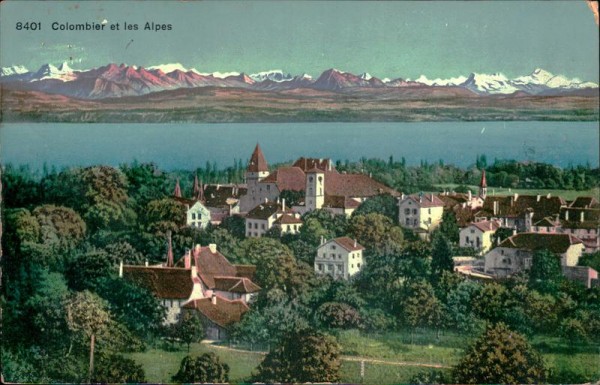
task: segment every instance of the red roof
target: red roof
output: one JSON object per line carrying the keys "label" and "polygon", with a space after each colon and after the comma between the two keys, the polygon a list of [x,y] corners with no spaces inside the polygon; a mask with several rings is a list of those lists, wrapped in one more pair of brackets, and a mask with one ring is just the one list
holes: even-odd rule
{"label": "red roof", "polygon": [[280,192],[285,190],[304,191],[305,189],[305,182],[306,184],[305,174],[300,168],[296,167],[280,167],[275,171],[271,174],[262,180],[261,183],[275,183]]}
{"label": "red roof", "polygon": [[348,237],[340,237],[338,238],[332,239],[331,241],[335,242],[342,247],[348,251],[353,251],[364,250],[364,247],[354,240]]}
{"label": "red roof", "polygon": [[250,279],[241,277],[228,277],[214,276],[215,285],[215,289],[228,292],[240,293],[244,294],[249,293],[254,293],[260,291],[261,289],[258,285],[254,284]]}
{"label": "red roof", "polygon": [[246,218],[255,219],[266,220],[273,215],[279,212],[283,208],[280,204],[276,202],[267,202],[260,204],[251,210],[250,210],[246,216]]}
{"label": "red roof", "polygon": [[249,310],[248,306],[241,300],[236,300],[230,301],[221,297],[217,297],[216,304],[213,304],[210,298],[197,299],[185,305],[184,308],[189,309],[196,309],[212,322],[222,327],[226,327],[232,324],[240,321],[242,315]]}
{"label": "red roof", "polygon": [[480,187],[485,188],[487,187],[487,184],[485,170],[482,170],[482,176],[480,184]]}
{"label": "red roof", "polygon": [[354,209],[360,206],[361,203],[355,199],[343,196],[337,196],[325,195],[323,207],[329,208]]}
{"label": "red roof", "polygon": [[281,217],[277,219],[275,223],[282,224],[301,224],[304,222],[299,218],[298,218],[291,214],[287,213],[281,216]]}
{"label": "red roof", "polygon": [[323,159],[313,158],[306,158],[302,157],[295,161],[292,167],[298,167],[304,171],[307,171],[316,168],[320,170],[327,171],[331,171],[336,169],[332,164],[331,160],[327,158]]}
{"label": "red roof", "polygon": [[482,221],[478,222],[475,222],[470,225],[474,226],[483,232],[494,231],[501,227],[499,223],[495,221]]}
{"label": "red roof", "polygon": [[583,243],[580,239],[570,234],[538,233],[519,233],[504,240],[499,246],[508,248],[521,249],[533,251],[542,250],[547,250],[557,254],[562,254],[566,252],[571,245]]}
{"label": "red roof", "polygon": [[336,171],[331,172],[327,172],[325,176],[325,194],[333,196],[360,197],[369,197],[378,195],[384,193],[388,193],[394,196],[400,195],[398,192],[374,180],[368,176],[363,174],[340,174]]}
{"label": "red roof", "polygon": [[407,198],[412,200],[419,204],[421,208],[422,207],[444,207],[444,202],[439,197],[430,193],[422,194],[423,195],[415,194],[411,195],[407,197]]}
{"label": "red roof", "polygon": [[193,288],[193,282],[191,276],[190,270],[179,268],[136,266],[123,266],[123,278],[130,280],[154,293],[158,298],[165,299],[189,299]]}
{"label": "red roof", "polygon": [[248,164],[247,171],[252,172],[263,172],[268,171],[268,166],[266,160],[262,151],[258,143],[257,144],[251,156],[250,160]]}

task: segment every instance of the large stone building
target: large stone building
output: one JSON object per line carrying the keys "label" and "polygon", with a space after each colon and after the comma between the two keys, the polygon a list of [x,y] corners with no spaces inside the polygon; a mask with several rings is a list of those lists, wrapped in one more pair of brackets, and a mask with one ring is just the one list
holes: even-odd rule
{"label": "large stone building", "polygon": [[319,247],[315,259],[314,266],[316,274],[327,274],[335,278],[347,280],[354,275],[359,272],[364,265],[363,254],[364,247],[349,237],[339,237],[322,243]]}
{"label": "large stone building", "polygon": [[531,267],[533,255],[536,251],[547,250],[561,257],[560,262],[562,266],[576,266],[583,251],[584,246],[581,240],[569,234],[519,233],[508,238],[495,248],[488,252],[485,256],[485,273],[500,277],[510,276],[523,270],[527,270]]}

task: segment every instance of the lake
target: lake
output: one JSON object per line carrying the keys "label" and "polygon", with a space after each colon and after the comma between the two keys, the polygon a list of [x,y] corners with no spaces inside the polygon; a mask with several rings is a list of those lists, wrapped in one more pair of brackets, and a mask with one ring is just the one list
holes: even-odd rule
{"label": "lake", "polygon": [[563,167],[588,163],[593,167],[599,166],[599,122],[430,122],[426,123],[297,123],[275,124],[28,124],[2,124],[0,131],[0,158],[3,163],[26,164],[39,170],[45,162],[50,166],[84,166],[98,164],[116,165],[136,159],[142,162],[154,162],[165,170],[202,168],[207,161],[216,162],[219,167],[230,166],[235,159],[248,159],[256,143],[260,144],[269,163],[291,161],[301,156],[355,161],[362,157],[386,159],[392,156],[397,160],[404,157],[409,165],[419,164],[421,160],[436,162],[441,159],[447,164],[453,164],[463,167],[474,164],[477,154],[486,154],[490,163],[495,158],[540,161]]}

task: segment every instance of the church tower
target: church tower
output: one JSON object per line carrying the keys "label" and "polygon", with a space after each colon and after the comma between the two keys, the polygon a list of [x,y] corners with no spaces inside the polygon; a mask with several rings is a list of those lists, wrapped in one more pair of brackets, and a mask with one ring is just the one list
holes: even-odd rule
{"label": "church tower", "polygon": [[268,165],[258,142],[249,161],[245,176],[247,187],[247,195],[249,199],[247,208],[248,210],[259,204],[261,200],[260,197],[262,195],[258,183],[269,175]]}
{"label": "church tower", "polygon": [[480,184],[479,189],[479,196],[483,199],[485,200],[487,195],[487,184],[485,170],[486,169],[482,170],[482,175]]}
{"label": "church tower", "polygon": [[314,168],[306,172],[306,190],[305,203],[306,211],[311,211],[322,208],[324,203],[325,174],[324,171],[317,168]]}

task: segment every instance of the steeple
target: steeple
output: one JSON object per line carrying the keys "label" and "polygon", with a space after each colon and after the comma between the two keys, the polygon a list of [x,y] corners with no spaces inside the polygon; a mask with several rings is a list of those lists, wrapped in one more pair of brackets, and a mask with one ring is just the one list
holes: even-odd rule
{"label": "steeple", "polygon": [[487,184],[485,170],[486,169],[482,170],[482,175],[480,184],[479,189],[479,196],[483,199],[485,199],[487,195]]}
{"label": "steeple", "polygon": [[198,200],[203,201],[204,201],[204,186],[201,180],[199,183],[199,187],[197,197]]}
{"label": "steeple", "polygon": [[198,177],[196,173],[194,179],[193,192],[193,196],[197,197],[199,194],[200,190],[198,181]]}
{"label": "steeple", "polygon": [[179,182],[179,177],[176,182],[176,187],[175,185],[174,193],[173,193],[175,197],[179,197],[180,198],[182,197],[181,190]]}
{"label": "steeple", "polygon": [[258,143],[257,144],[251,156],[247,169],[248,172],[268,172],[268,165],[265,158],[263,153]]}
{"label": "steeple", "polygon": [[171,231],[168,231],[167,233],[168,241],[167,260],[167,267],[173,267],[174,263],[174,260],[172,246]]}

